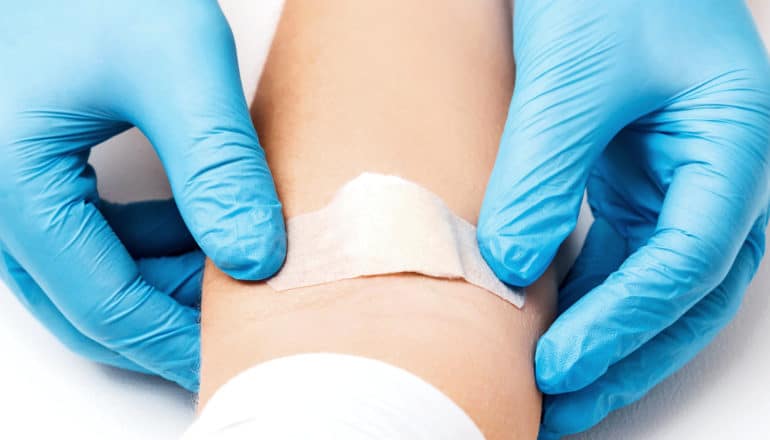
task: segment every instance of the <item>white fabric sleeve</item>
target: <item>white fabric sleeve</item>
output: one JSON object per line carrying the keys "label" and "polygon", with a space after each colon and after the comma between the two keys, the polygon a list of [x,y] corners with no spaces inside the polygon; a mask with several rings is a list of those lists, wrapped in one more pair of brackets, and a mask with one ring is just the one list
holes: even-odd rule
{"label": "white fabric sleeve", "polygon": [[402,369],[380,361],[350,355],[317,353],[290,356],[269,361],[255,366],[233,378],[216,392],[195,422],[183,436],[183,440],[235,440],[258,439],[295,440],[400,439],[484,440],[484,436],[467,414],[442,392],[417,376]]}

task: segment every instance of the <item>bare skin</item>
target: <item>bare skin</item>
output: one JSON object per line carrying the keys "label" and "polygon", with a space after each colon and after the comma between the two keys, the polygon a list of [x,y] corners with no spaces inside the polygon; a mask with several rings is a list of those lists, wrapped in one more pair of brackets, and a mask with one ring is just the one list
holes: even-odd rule
{"label": "bare skin", "polygon": [[[364,171],[399,175],[426,187],[441,197],[455,213],[475,223],[494,160],[515,78],[511,44],[510,4],[501,0],[370,0],[288,0],[252,111],[288,218],[325,206],[338,188]],[[264,283],[243,283],[232,280],[209,263],[205,273],[202,310],[201,406],[225,382],[239,372],[266,360],[298,353],[315,352],[347,353],[382,360],[414,373],[440,389],[468,413],[488,439],[535,439],[538,430],[541,400],[534,381],[533,352],[536,339],[546,329],[555,308],[556,277],[550,269],[528,292],[526,307],[520,310],[490,293],[462,281],[441,280],[410,274],[359,278],[277,293]]]}

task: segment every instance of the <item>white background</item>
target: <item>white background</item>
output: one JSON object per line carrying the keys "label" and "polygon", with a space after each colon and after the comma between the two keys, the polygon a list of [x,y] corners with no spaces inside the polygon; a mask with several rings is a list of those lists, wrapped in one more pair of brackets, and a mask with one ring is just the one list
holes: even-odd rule
{"label": "white background", "polygon": [[[177,438],[193,418],[193,396],[164,381],[96,365],[72,355],[30,317],[4,285],[0,284],[0,430],[0,438],[159,439]],[[770,346],[765,339],[770,333],[770,261],[769,257],[764,262],[749,290],[742,308],[735,320],[710,347],[685,368],[655,389],[643,401],[615,413],[597,428],[574,438],[584,440],[615,439],[770,439]],[[96,149],[92,159],[98,171],[101,195],[115,201],[168,197],[169,191],[162,170],[150,147],[140,134],[133,130]],[[267,49],[269,31],[277,16],[281,0],[220,0],[236,35],[247,97],[253,94],[260,66]],[[770,1],[749,1],[766,39],[770,43]],[[585,211],[576,237],[578,242],[590,218]]]}

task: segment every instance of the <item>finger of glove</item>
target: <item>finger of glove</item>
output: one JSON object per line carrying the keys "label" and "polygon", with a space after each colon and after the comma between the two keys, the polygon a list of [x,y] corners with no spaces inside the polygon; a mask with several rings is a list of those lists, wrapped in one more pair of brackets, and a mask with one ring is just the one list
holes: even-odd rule
{"label": "finger of glove", "polygon": [[[0,265],[10,286],[22,304],[72,351],[84,357],[100,363],[141,373],[150,374],[148,370],[139,366],[120,355],[104,347],[82,334],[66,319],[30,276],[13,257],[0,247],[0,254],[3,259],[3,265]],[[201,279],[205,258],[199,250],[179,256],[138,260],[139,269],[142,276],[148,283],[185,305],[198,307],[200,302]]]}
{"label": "finger of glove", "polygon": [[570,307],[588,292],[605,281],[610,274],[618,269],[628,255],[626,239],[614,229],[611,224],[602,218],[596,218],[589,230],[582,249],[559,289],[559,313],[562,313]]}
{"label": "finger of glove", "polygon": [[180,215],[173,198],[168,200],[146,201],[123,204],[112,203],[101,199],[99,206],[100,211],[117,236],[132,256],[136,259],[177,255],[194,250],[197,246]]}
{"label": "finger of glove", "polygon": [[587,200],[595,220],[586,237],[583,248],[559,290],[559,314],[564,312],[587,293],[605,281],[607,277],[618,269],[630,253],[642,245],[653,232],[663,198],[658,187],[647,178],[638,164],[643,160],[624,130],[613,140],[597,162],[591,173],[587,187]]}
{"label": "finger of glove", "polygon": [[177,302],[142,279],[136,264],[110,228],[95,205],[98,201],[94,178],[82,154],[58,157],[22,165],[46,171],[29,175],[22,181],[0,179],[0,183],[12,188],[11,196],[0,197],[0,205],[5,213],[0,218],[0,233],[8,250],[33,278],[67,319],[83,334],[145,368],[191,389],[197,388],[197,369],[199,353],[199,335],[198,312]]}
{"label": "finger of glove", "polygon": [[565,435],[587,430],[605,418],[610,412],[634,402],[646,395],[649,390],[682,367],[710,342],[714,337],[732,318],[740,306],[744,293],[759,265],[764,249],[764,222],[754,230],[741,249],[724,282],[699,302],[675,323],[627,357],[610,367],[608,371],[595,382],[580,390],[570,393],[546,396],[541,431],[554,434]]}
{"label": "finger of glove", "polygon": [[2,262],[0,269],[10,289],[26,309],[69,349],[78,355],[96,362],[127,370],[148,374],[149,371],[115,352],[104,347],[81,333],[66,319],[32,278],[10,254],[2,250],[0,254]]}
{"label": "finger of glove", "polygon": [[586,386],[606,372],[609,366],[625,357],[675,321],[723,280],[734,261],[740,245],[747,237],[753,221],[759,214],[759,195],[754,199],[744,193],[744,176],[726,176],[699,164],[679,168],[668,190],[655,232],[646,244],[630,255],[623,265],[604,282],[563,313],[540,340],[536,352],[536,373],[538,384],[544,392],[553,394],[574,391]]}
{"label": "finger of glove", "polygon": [[141,91],[129,107],[136,125],[145,133],[155,147],[166,170],[181,214],[196,241],[217,266],[235,278],[249,280],[265,279],[275,273],[282,264],[286,253],[285,229],[282,212],[270,171],[250,118],[240,79],[234,42],[230,29],[216,2],[197,2],[186,13],[189,17],[176,30],[183,42],[173,47],[159,47],[155,66],[139,78],[142,82],[136,85]]}
{"label": "finger of glove", "polygon": [[[495,165],[488,184],[479,219],[478,237],[481,253],[500,279],[510,284],[521,286],[530,284],[544,272],[563,241],[575,226],[589,171],[599,155],[619,130],[652,106],[655,96],[638,99],[636,89],[627,87],[628,64],[616,62],[621,46],[612,37],[602,38],[606,31],[597,27],[601,22],[579,13],[559,15],[567,18],[555,28],[546,20],[554,15],[545,13],[545,2],[516,3],[516,34],[517,82]],[[531,35],[548,35],[548,38],[532,38]]]}
{"label": "finger of glove", "polygon": [[142,278],[148,283],[160,291],[166,293],[182,305],[198,308],[200,304],[202,275],[205,263],[205,257],[201,251],[193,251],[178,256],[141,259],[137,261]]}

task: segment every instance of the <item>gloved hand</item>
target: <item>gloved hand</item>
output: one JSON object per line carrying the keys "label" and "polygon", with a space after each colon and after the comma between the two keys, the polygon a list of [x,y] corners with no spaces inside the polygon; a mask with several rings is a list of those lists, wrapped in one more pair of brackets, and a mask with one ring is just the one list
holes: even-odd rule
{"label": "gloved hand", "polygon": [[[198,386],[199,314],[196,309],[203,258],[195,243],[221,268],[238,279],[262,279],[276,272],[285,257],[285,235],[281,207],[243,96],[231,31],[216,1],[170,0],[138,0],[127,2],[34,0],[4,3],[0,11],[0,248],[4,277],[23,303],[69,347],[95,360],[124,368],[158,374],[194,391]],[[99,201],[94,170],[86,163],[91,147],[133,126],[139,127],[154,145],[167,172],[178,207],[171,201],[116,206]]]}
{"label": "gloved hand", "polygon": [[584,248],[560,292],[560,315],[537,345],[535,360],[537,383],[546,396],[540,437],[551,438],[588,429],[614,410],[635,401],[691,359],[734,314],[762,256],[769,197],[770,69],[765,51],[743,0],[648,0],[644,2],[587,0],[516,0],[514,30],[517,82],[496,165],[490,180],[480,218],[479,240],[483,255],[500,278],[513,285],[528,285],[542,274],[575,224],[585,187],[595,219]]}

